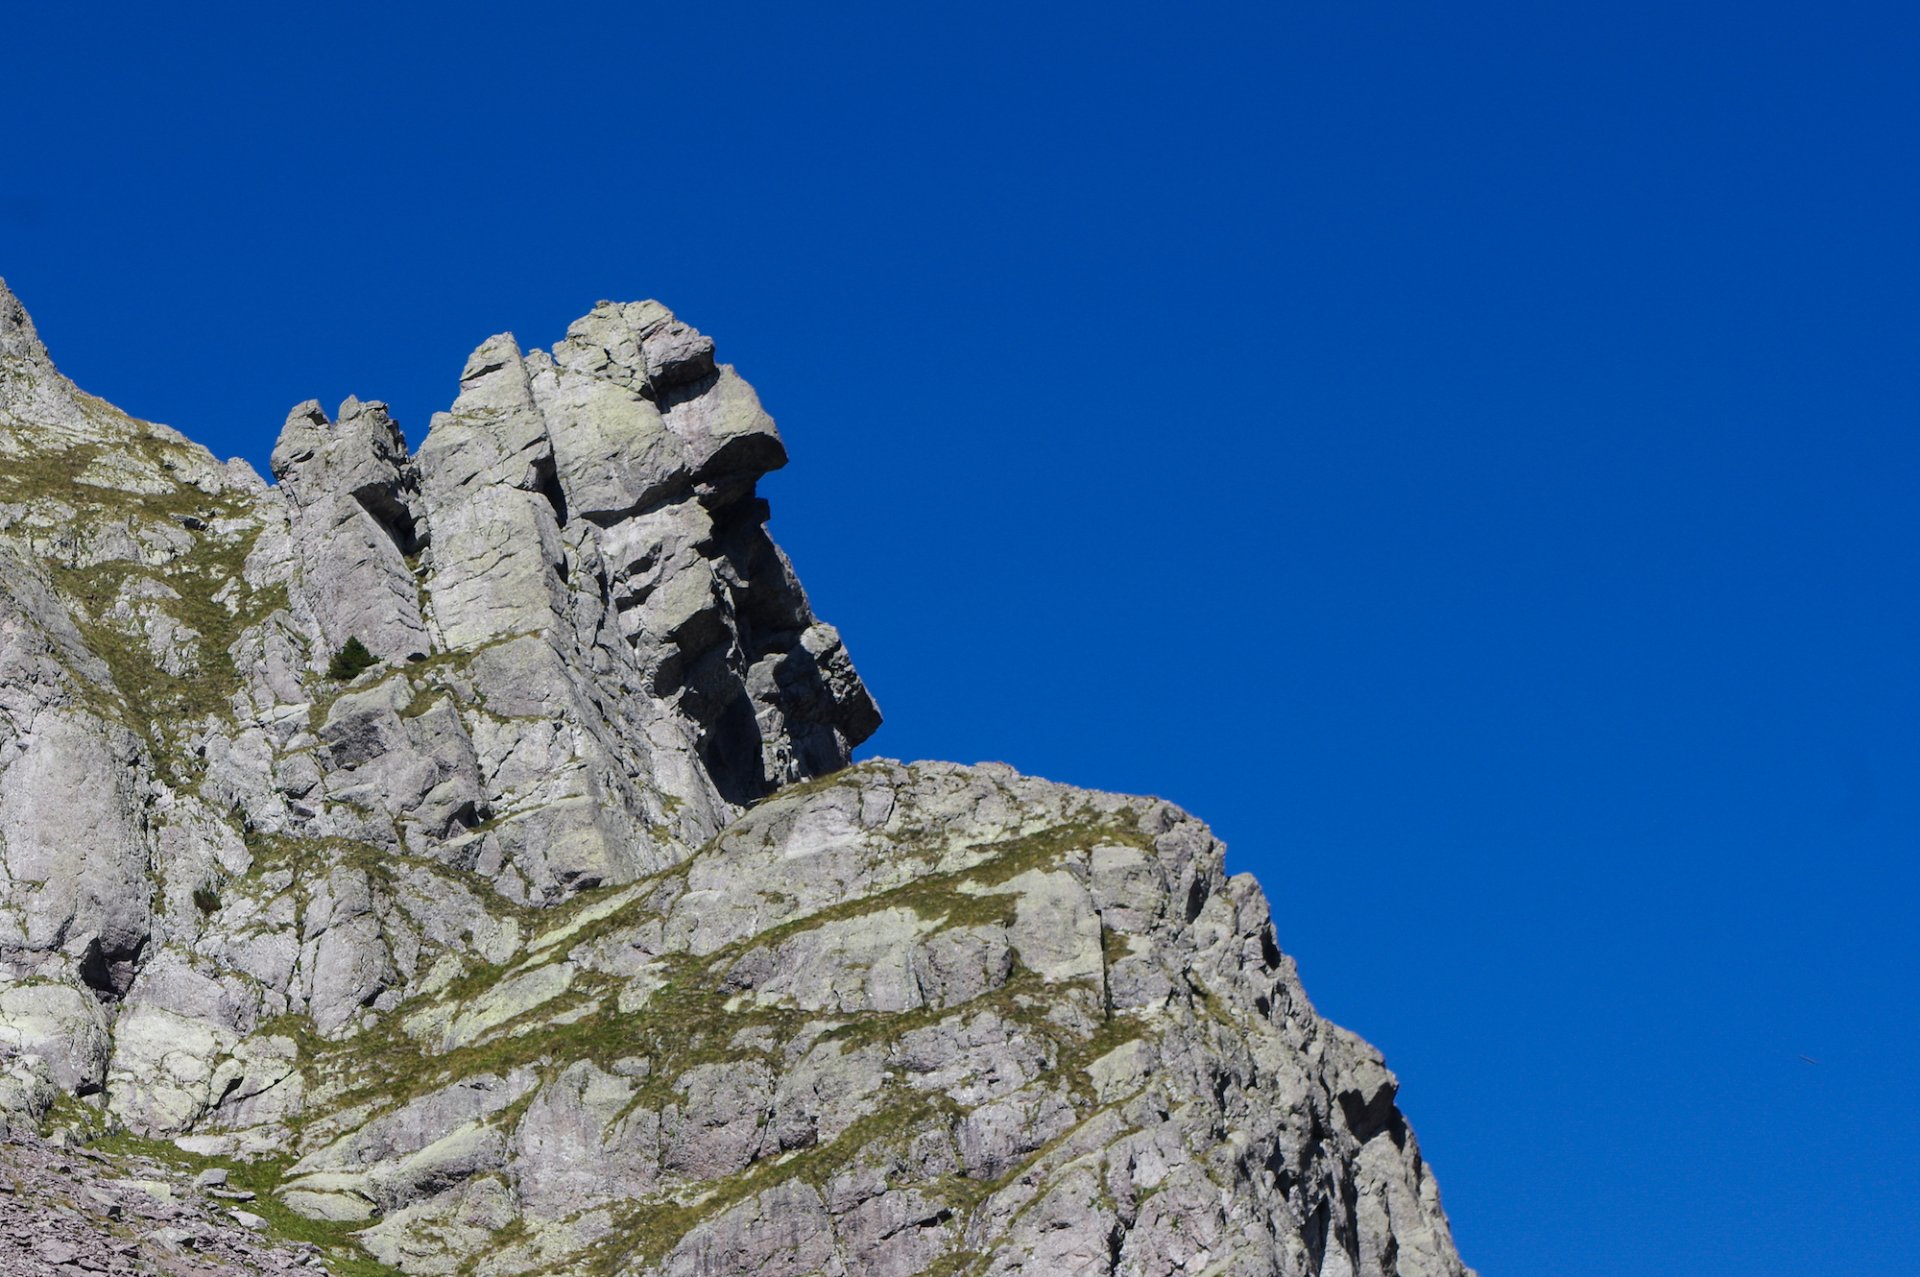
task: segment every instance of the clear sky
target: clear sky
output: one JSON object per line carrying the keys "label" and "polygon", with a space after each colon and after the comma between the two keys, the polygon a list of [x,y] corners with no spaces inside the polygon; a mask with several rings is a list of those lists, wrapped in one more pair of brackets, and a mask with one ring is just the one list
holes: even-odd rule
{"label": "clear sky", "polygon": [[779,418],[795,462],[768,482],[775,528],[889,714],[876,753],[993,760],[1080,784],[1164,794],[1209,819],[1263,883],[1317,1005],[1385,1050],[1469,1260],[1487,1274],[1910,1274],[1920,1247],[1920,950],[1914,935],[1920,760],[1918,11],[1909,3],[1048,5],[15,5],[0,60],[0,265],[67,371],[90,390],[262,465],[291,403],[385,397],[417,443],[475,344],[500,329],[545,346],[597,299],[658,296],[717,339]]}

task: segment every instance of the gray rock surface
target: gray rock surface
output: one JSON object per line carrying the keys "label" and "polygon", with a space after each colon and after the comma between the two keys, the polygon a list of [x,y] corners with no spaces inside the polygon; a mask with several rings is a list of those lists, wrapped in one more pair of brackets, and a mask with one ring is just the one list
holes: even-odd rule
{"label": "gray rock surface", "polygon": [[[83,394],[57,373],[17,301],[0,291],[0,1118],[34,1167],[42,1131],[101,1152],[130,1141],[216,1195],[237,1237],[322,1239],[300,1262],[437,1273],[723,1277],[730,1274],[1462,1275],[1434,1184],[1376,1052],[1315,1014],[1275,940],[1265,898],[1197,821],[1162,802],[1053,786],[995,765],[848,763],[880,718],[836,631],[814,616],[755,488],[786,456],[772,419],[710,341],[656,303],[600,304],[547,353],[498,335],[479,346],[416,453],[379,402],[296,406],[273,453],[274,484]],[[376,659],[360,672],[329,668],[351,638]],[[97,1219],[73,1225],[81,1247],[114,1232]]]}
{"label": "gray rock surface", "polygon": [[191,1182],[175,1164],[134,1153],[105,1154],[61,1139],[53,1144],[22,1133],[0,1147],[0,1277],[78,1277],[81,1273],[116,1277],[246,1277],[294,1273],[314,1277],[340,1271],[339,1260],[317,1243],[273,1240],[270,1221],[240,1205],[255,1195],[226,1187],[224,1177],[204,1183]]}

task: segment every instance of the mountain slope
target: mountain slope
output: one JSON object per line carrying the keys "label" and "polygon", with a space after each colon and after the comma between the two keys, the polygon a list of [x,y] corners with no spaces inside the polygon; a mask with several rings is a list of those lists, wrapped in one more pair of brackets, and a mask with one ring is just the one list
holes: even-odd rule
{"label": "mountain slope", "polygon": [[0,286],[0,1052],[0,1103],[15,1123],[237,1168],[263,1190],[263,1216],[407,1272],[673,1274],[1461,1274],[1436,1193],[1377,1053],[1311,1011],[1251,878],[1224,876],[1218,841],[1169,804],[1059,787],[992,766],[847,762],[880,719],[835,630],[814,617],[754,487],[786,454],[750,387],[658,303],[600,304],[547,353],[495,336],[477,350],[416,454],[378,402],[294,408],[272,457],[277,484],[83,394],[58,374],[18,302]]}

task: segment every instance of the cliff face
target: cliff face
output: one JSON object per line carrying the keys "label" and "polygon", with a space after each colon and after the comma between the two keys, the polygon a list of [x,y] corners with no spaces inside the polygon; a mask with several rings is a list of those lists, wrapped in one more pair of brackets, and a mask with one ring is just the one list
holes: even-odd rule
{"label": "cliff face", "polygon": [[[323,1243],[336,1266],[377,1262],[420,1274],[1461,1274],[1437,1195],[1377,1053],[1312,1012],[1251,878],[1224,876],[1219,842],[1167,803],[1064,788],[992,766],[847,762],[880,718],[835,629],[814,617],[754,487],[786,454],[752,389],[658,303],[598,306],[547,353],[496,336],[477,349],[416,454],[379,402],[294,408],[272,456],[276,483],[82,393],[57,373],[19,303],[0,285],[0,1113],[12,1128],[228,1167],[257,1187],[261,1226]],[[376,661],[348,679],[328,672],[352,639]]]}

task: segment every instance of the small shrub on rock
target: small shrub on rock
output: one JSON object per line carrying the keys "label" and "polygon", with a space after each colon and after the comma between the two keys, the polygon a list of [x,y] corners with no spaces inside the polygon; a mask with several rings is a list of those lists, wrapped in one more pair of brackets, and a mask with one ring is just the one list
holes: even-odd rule
{"label": "small shrub on rock", "polygon": [[361,673],[379,663],[378,658],[371,653],[357,637],[349,637],[338,652],[331,658],[327,672],[331,679],[341,682],[350,681]]}

